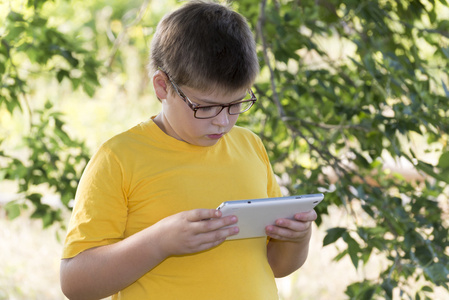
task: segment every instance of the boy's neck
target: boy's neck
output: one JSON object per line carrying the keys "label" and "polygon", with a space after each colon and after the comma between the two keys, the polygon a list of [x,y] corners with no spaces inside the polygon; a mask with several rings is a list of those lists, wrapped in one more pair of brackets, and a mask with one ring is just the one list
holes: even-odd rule
{"label": "boy's neck", "polygon": [[162,116],[159,112],[159,114],[155,116],[153,120],[156,125],[166,134],[168,134],[166,129],[163,123],[162,118]]}

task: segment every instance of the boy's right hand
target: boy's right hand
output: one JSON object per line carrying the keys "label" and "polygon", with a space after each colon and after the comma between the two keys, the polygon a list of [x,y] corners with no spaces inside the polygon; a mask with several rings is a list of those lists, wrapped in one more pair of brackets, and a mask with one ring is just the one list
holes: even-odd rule
{"label": "boy's right hand", "polygon": [[194,253],[206,250],[216,246],[225,241],[227,237],[237,234],[239,232],[239,228],[235,226],[226,228],[223,227],[234,224],[238,221],[236,216],[227,216],[222,218],[220,210],[210,209],[194,209],[196,210],[185,211],[168,217],[163,219],[154,225],[159,233],[158,239],[161,251],[167,256],[187,254]]}

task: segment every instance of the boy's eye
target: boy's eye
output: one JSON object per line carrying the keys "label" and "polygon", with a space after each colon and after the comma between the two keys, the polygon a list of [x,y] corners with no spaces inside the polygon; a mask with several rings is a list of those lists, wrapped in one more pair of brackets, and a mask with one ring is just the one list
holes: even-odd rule
{"label": "boy's eye", "polygon": [[230,108],[232,109],[230,110],[240,110],[241,106],[242,108],[242,103],[240,102],[241,103],[232,104]]}
{"label": "boy's eye", "polygon": [[210,118],[216,116],[222,109],[222,107],[220,106],[204,106],[206,107],[201,107],[197,108],[196,113],[196,117],[205,118]]}
{"label": "boy's eye", "polygon": [[217,109],[217,107],[215,106],[211,106],[207,107],[201,107],[198,109],[204,112],[209,112]]}

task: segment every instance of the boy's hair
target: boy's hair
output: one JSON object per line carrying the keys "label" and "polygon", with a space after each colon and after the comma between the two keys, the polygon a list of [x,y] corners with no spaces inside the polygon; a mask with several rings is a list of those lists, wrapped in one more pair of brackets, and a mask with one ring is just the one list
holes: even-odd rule
{"label": "boy's hair", "polygon": [[237,89],[251,86],[259,72],[259,68],[254,37],[244,17],[224,5],[203,1],[191,1],[164,17],[158,25],[151,44],[150,57],[150,72],[154,72],[159,68],[166,72],[179,85],[183,85],[203,91],[211,91],[217,88],[225,92],[230,92]]}

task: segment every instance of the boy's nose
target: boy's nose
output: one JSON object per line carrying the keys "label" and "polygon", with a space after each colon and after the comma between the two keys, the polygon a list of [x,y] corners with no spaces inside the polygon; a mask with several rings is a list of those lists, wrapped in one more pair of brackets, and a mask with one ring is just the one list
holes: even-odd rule
{"label": "boy's nose", "polygon": [[216,117],[214,117],[212,121],[214,125],[217,125],[223,127],[229,125],[229,116],[228,111],[225,107]]}

